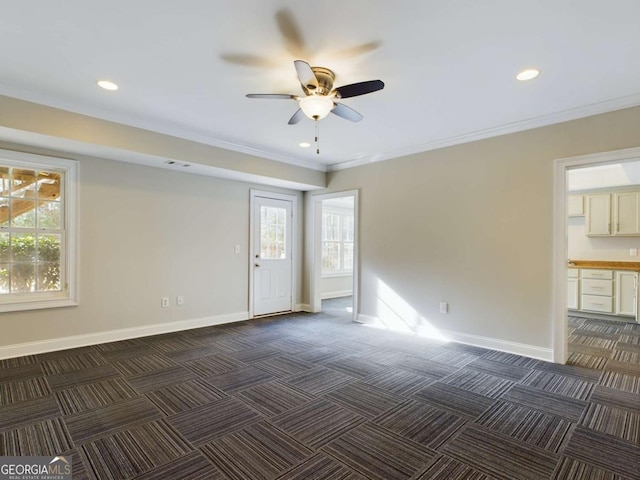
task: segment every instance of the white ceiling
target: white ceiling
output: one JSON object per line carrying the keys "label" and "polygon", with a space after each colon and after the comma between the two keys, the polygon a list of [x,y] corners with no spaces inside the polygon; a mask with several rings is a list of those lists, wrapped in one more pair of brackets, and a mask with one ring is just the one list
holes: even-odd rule
{"label": "white ceiling", "polygon": [[[0,94],[11,96],[227,148],[323,170],[383,159],[640,104],[640,1],[636,0],[460,0],[346,1],[184,0],[180,2],[114,0],[103,2],[80,0],[26,0],[3,3],[0,21]],[[342,101],[365,116],[363,121],[354,124],[332,114],[320,122],[321,155],[298,146],[299,141],[313,141],[314,124],[306,119],[292,127],[286,123],[297,107],[293,100],[247,100],[245,93],[302,93],[292,62],[297,58],[334,70],[337,86],[378,78],[387,84],[383,91]],[[540,77],[523,84],[514,78],[518,71],[532,65],[542,70]],[[120,91],[108,92],[97,88],[94,81],[105,78],[119,83]]]}

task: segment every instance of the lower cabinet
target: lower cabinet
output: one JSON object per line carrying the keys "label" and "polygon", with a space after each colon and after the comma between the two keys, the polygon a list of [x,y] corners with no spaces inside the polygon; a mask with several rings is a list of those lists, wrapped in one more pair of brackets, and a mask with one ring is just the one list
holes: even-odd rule
{"label": "lower cabinet", "polygon": [[600,269],[580,269],[570,268],[568,276],[567,305],[568,309],[614,315],[636,317],[637,322],[638,304],[638,272],[630,271],[619,271]]}
{"label": "lower cabinet", "polygon": [[616,302],[616,314],[621,315],[626,315],[635,316],[637,312],[637,307],[638,303],[637,299],[638,273],[625,271],[616,271],[616,283],[617,287]]}

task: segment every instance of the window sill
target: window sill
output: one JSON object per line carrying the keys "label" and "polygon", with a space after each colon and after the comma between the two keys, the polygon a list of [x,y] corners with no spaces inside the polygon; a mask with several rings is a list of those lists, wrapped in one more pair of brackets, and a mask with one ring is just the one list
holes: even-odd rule
{"label": "window sill", "polygon": [[68,298],[60,298],[56,299],[50,299],[34,300],[18,302],[14,302],[0,303],[0,313],[9,312],[34,310],[55,308],[76,306],[79,304],[78,301]]}
{"label": "window sill", "polygon": [[335,273],[323,273],[320,278],[334,278],[345,277],[349,277],[353,276],[353,272],[339,272]]}

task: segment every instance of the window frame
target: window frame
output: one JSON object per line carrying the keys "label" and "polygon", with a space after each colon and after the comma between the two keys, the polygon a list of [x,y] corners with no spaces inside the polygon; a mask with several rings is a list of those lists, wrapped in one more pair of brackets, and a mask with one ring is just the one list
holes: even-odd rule
{"label": "window frame", "polygon": [[62,288],[60,291],[48,292],[12,293],[0,295],[0,313],[5,312],[20,311],[75,306],[78,305],[77,270],[77,235],[78,229],[77,206],[78,161],[68,159],[0,149],[0,164],[15,168],[20,168],[59,172],[62,177],[62,194],[61,205],[63,210],[62,217],[63,221],[62,230],[64,239],[60,262]]}
{"label": "window frame", "polygon": [[[321,278],[341,277],[353,275],[353,267],[349,269],[344,268],[345,260],[345,244],[351,244],[354,249],[355,247],[355,213],[350,209],[344,209],[332,206],[323,206],[322,213],[323,217],[325,214],[338,215],[340,219],[340,240],[322,240],[323,231],[321,233],[320,245],[321,251]],[[340,269],[327,271],[322,268],[322,252],[325,243],[338,243],[340,246]],[[353,225],[353,238],[349,241],[344,239],[344,223],[346,217],[351,217]],[[324,219],[322,219],[322,224],[324,226]],[[322,226],[322,230],[325,228]]]}

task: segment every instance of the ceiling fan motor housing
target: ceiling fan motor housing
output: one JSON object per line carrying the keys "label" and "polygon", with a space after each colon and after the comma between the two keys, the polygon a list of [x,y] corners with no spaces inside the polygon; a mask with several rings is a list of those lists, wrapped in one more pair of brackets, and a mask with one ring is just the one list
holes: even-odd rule
{"label": "ceiling fan motor housing", "polygon": [[312,70],[317,80],[318,84],[317,88],[313,85],[307,85],[301,84],[304,91],[307,95],[328,95],[332,91],[335,78],[335,74],[332,70],[322,67],[312,67]]}

